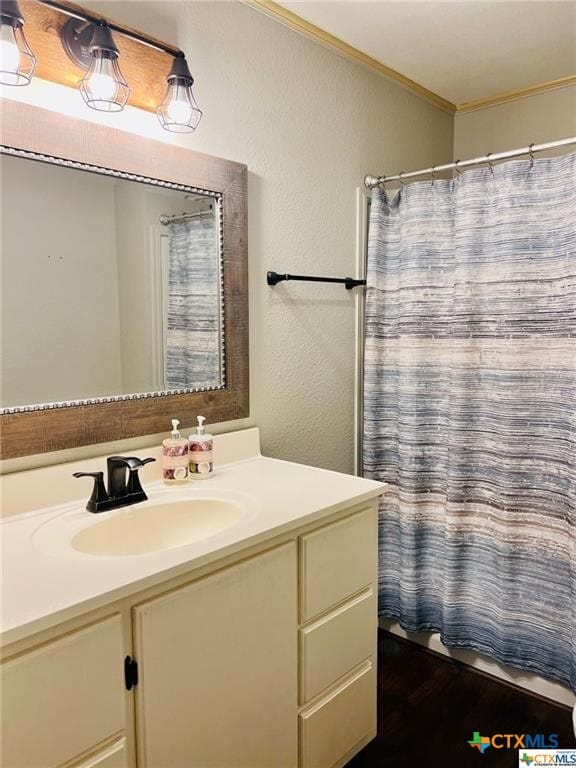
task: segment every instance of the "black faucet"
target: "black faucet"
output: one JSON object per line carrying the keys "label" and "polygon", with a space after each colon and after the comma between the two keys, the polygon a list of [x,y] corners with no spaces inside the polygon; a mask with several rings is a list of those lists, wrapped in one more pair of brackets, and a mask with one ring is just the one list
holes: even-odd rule
{"label": "black faucet", "polygon": [[141,459],[137,457],[112,456],[107,459],[108,492],[104,484],[103,472],[77,472],[72,475],[76,477],[94,477],[94,484],[91,496],[87,502],[86,509],[91,512],[96,513],[138,503],[148,499],[140,483],[138,472],[145,464],[156,461],[154,458]]}

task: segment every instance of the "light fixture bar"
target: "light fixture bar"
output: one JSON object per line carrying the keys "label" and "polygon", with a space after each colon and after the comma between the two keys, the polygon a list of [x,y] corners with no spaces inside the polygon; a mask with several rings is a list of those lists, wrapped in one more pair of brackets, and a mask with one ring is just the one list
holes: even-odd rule
{"label": "light fixture bar", "polygon": [[164,43],[160,41],[128,28],[110,21],[99,15],[87,13],[82,9],[77,6],[56,0],[37,0],[43,5],[53,8],[58,11],[73,18],[93,24],[99,24],[105,22],[110,30],[152,48],[166,53],[172,56],[176,56],[181,52],[178,48]]}

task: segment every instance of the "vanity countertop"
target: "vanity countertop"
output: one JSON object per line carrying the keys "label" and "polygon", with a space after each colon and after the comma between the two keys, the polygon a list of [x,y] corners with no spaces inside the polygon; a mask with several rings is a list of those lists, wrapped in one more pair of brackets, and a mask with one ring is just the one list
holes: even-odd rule
{"label": "vanity countertop", "polygon": [[[375,498],[382,493],[383,485],[377,482],[321,469],[255,455],[218,467],[214,476],[202,481],[190,482],[185,491],[191,498],[202,493],[237,493],[250,498],[253,509],[238,524],[207,539],[146,555],[104,557],[75,553],[65,556],[42,551],[31,541],[37,529],[58,515],[83,508],[84,499],[16,515],[1,522],[3,573],[0,642],[6,645],[162,582],[308,524],[353,505]],[[151,495],[165,487],[158,481],[145,486]],[[106,513],[95,515],[85,511],[86,516],[102,518]]]}

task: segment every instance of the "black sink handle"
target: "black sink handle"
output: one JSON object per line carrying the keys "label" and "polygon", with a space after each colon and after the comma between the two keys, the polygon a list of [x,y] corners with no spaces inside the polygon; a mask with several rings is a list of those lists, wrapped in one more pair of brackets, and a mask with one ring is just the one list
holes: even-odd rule
{"label": "black sink handle", "polygon": [[127,494],[135,494],[142,495],[142,500],[146,500],[148,498],[142,488],[139,477],[139,469],[146,464],[157,461],[154,457],[149,457],[138,461],[141,463],[133,467],[129,466],[129,472],[127,486]]}
{"label": "black sink handle", "polygon": [[74,478],[91,477],[94,479],[94,484],[92,493],[87,503],[86,509],[93,512],[100,511],[99,507],[105,502],[109,501],[109,497],[104,484],[104,473],[101,471],[97,472],[77,472],[73,473]]}
{"label": "black sink handle", "polygon": [[130,456],[112,456],[107,459],[108,464],[112,466],[118,465],[126,467],[131,470],[141,468],[146,462],[146,460],[143,460],[138,457]]}

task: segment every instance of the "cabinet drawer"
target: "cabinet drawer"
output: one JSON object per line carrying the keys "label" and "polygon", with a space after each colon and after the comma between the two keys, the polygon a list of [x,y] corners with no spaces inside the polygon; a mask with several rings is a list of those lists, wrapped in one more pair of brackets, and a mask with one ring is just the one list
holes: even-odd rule
{"label": "cabinet drawer", "polygon": [[301,665],[300,670],[300,704],[305,703],[366,659],[376,656],[377,628],[377,618],[375,594],[374,589],[369,589],[354,599],[299,631]]}
{"label": "cabinet drawer", "polygon": [[300,735],[300,768],[331,768],[336,765],[342,765],[344,758],[351,759],[353,749],[376,735],[376,697],[375,668],[371,662],[367,662],[354,675],[328,696],[300,715],[299,721]]}
{"label": "cabinet drawer", "polygon": [[376,581],[377,573],[377,522],[376,507],[374,506],[342,520],[300,537],[300,618],[302,622],[308,621]]}
{"label": "cabinet drawer", "polygon": [[128,768],[128,759],[126,747],[126,740],[123,738],[113,744],[90,756],[81,760],[77,763],[74,763],[73,768]]}
{"label": "cabinet drawer", "polygon": [[107,619],[43,645],[3,663],[1,667],[1,682],[3,710],[1,763],[8,768],[55,768],[90,750],[93,746],[122,733],[125,728],[125,695],[123,677],[123,646],[122,623],[119,615]]}

